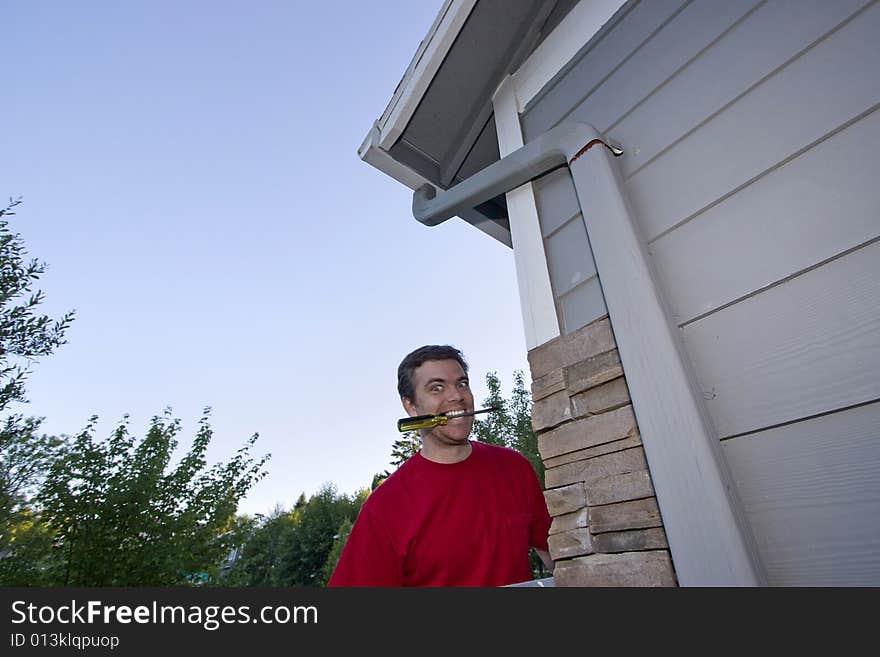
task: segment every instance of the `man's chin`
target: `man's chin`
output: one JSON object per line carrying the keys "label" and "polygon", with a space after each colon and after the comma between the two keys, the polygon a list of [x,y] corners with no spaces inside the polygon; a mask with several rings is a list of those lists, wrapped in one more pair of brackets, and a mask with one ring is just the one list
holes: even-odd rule
{"label": "man's chin", "polygon": [[466,433],[444,433],[435,434],[436,439],[437,439],[448,444],[461,445],[467,444],[470,438],[470,432]]}

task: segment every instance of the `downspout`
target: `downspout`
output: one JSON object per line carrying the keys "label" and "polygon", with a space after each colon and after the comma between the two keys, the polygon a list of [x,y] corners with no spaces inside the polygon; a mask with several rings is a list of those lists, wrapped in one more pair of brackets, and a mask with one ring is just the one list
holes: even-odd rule
{"label": "downspout", "polygon": [[[477,205],[516,188],[560,166],[569,166],[594,254],[612,325],[651,326],[650,348],[618,345],[631,397],[642,402],[635,411],[679,583],[684,586],[761,586],[767,583],[748,523],[743,514],[719,444],[687,369],[675,327],[671,325],[665,312],[650,264],[610,155],[592,146],[603,145],[614,155],[623,154],[586,123],[563,123],[457,185],[439,193],[432,185],[424,185],[413,193],[413,215],[421,223],[432,227]],[[618,269],[623,262],[628,276],[602,276],[613,267]],[[663,372],[664,385],[656,385],[656,372]]]}

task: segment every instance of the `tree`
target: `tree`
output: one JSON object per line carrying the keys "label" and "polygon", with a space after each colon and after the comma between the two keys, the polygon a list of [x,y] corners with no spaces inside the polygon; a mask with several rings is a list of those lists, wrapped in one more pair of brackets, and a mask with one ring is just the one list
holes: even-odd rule
{"label": "tree", "polygon": [[508,404],[504,399],[501,393],[501,384],[499,378],[495,372],[489,372],[486,377],[486,383],[490,393],[483,401],[483,408],[493,407],[499,410],[489,415],[486,419],[475,419],[473,430],[474,437],[481,442],[494,445],[508,447],[512,446],[513,436],[511,436],[511,421],[508,410]]}
{"label": "tree", "polygon": [[[391,464],[396,469],[398,468],[421,449],[421,438],[418,431],[407,431],[392,444],[391,457]],[[370,491],[374,490],[391,475],[391,471],[386,469],[384,472],[374,474],[371,482]]]}
{"label": "tree", "polygon": [[302,586],[313,587],[322,585],[323,570],[340,525],[344,519],[354,520],[366,495],[365,491],[361,491],[353,496],[339,495],[334,484],[325,484],[308,502],[300,511],[298,516],[295,520],[294,531],[282,539],[282,549],[283,557],[279,566],[279,586]]}
{"label": "tree", "polygon": [[[66,341],[63,337],[74,317],[73,310],[56,319],[38,313],[37,309],[44,299],[43,291],[32,292],[33,285],[46,270],[46,264],[29,258],[20,235],[10,231],[7,218],[15,215],[14,210],[22,201],[10,199],[8,205],[0,210],[0,413],[5,412],[11,402],[26,402],[25,383],[31,367],[42,356],[49,355]],[[0,426],[0,557],[4,558],[0,571],[0,583],[18,579],[10,570],[16,563],[33,562],[35,545],[46,543],[32,540],[40,534],[37,519],[29,507],[30,498],[57,452],[58,439],[37,434],[41,420],[13,413],[5,418]]]}
{"label": "tree", "polygon": [[154,417],[146,436],[139,441],[129,434],[127,416],[108,439],[100,442],[93,437],[95,416],[86,428],[63,448],[64,456],[53,461],[37,499],[42,506],[43,520],[52,532],[64,573],[58,584],[80,586],[163,586],[189,584],[197,573],[215,574],[220,563],[233,547],[234,534],[231,530],[238,502],[265,473],[263,467],[269,456],[255,460],[249,454],[259,434],[254,434],[228,462],[207,467],[205,455],[213,434],[208,421],[211,409],[205,409],[194,442],[175,468],[168,469],[181,425],[167,410],[163,417]]}
{"label": "tree", "polygon": [[538,440],[532,424],[532,401],[530,391],[526,388],[524,375],[521,370],[517,370],[513,373],[514,385],[508,406],[510,414],[510,427],[513,438],[511,446],[525,456],[533,466],[542,488],[544,487],[544,475],[545,471],[542,459],[538,450]]}
{"label": "tree", "polygon": [[292,532],[295,522],[296,512],[289,512],[277,506],[267,518],[260,518],[248,536],[236,546],[238,550],[238,556],[230,570],[219,578],[219,584],[229,586],[254,586],[269,587],[278,585],[278,565],[282,558],[281,554],[283,537]]}
{"label": "tree", "polygon": [[31,292],[34,283],[46,270],[47,265],[34,259],[26,260],[27,253],[20,235],[10,231],[5,217],[17,214],[13,210],[22,200],[10,200],[6,208],[0,210],[0,410],[4,410],[11,401],[25,401],[24,384],[31,365],[38,357],[49,355],[59,346],[65,343],[64,335],[74,317],[73,310],[55,321],[46,315],[36,314],[36,308],[45,300],[42,291]]}
{"label": "tree", "polygon": [[398,468],[421,449],[421,438],[418,431],[406,431],[392,444],[391,463],[395,468]]}
{"label": "tree", "polygon": [[322,571],[322,586],[327,586],[341,555],[343,549],[353,526],[353,521],[347,517],[343,519],[337,532],[333,538],[333,543]]}
{"label": "tree", "polygon": [[60,439],[44,435],[36,435],[41,420],[34,418],[26,418],[17,414],[7,417],[0,431],[0,537],[10,538],[11,527],[17,520],[18,514],[27,509],[30,497],[53,460],[61,443]]}
{"label": "tree", "polygon": [[[365,488],[352,495],[340,495],[333,484],[328,483],[307,500],[303,494],[290,511],[278,509],[250,537],[240,551],[240,556],[226,578],[221,583],[234,586],[293,586],[316,587],[325,585],[329,575],[326,570],[335,546],[340,552],[342,547],[337,545],[341,533],[353,523],[368,493]],[[332,561],[334,567],[338,554]]]}
{"label": "tree", "polygon": [[6,545],[0,554],[0,586],[54,586],[59,581],[62,570],[51,531],[41,520],[40,515],[28,507],[22,507],[7,524],[5,531]]}

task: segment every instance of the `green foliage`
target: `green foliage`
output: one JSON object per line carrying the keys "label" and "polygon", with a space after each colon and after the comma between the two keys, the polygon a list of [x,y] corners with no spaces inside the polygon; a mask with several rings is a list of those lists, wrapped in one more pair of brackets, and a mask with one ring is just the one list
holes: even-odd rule
{"label": "green foliage", "polygon": [[44,521],[55,538],[56,551],[63,563],[63,579],[56,584],[83,586],[164,586],[189,584],[196,573],[214,573],[234,542],[233,521],[238,502],[265,473],[263,467],[269,455],[256,461],[248,454],[259,436],[253,435],[230,461],[207,468],[205,454],[212,436],[206,408],[192,446],[175,467],[168,469],[181,424],[167,412],[164,417],[154,417],[146,436],[138,442],[129,433],[126,418],[106,441],[97,441],[93,435],[96,418],[64,448],[64,457],[54,460],[38,497]]}
{"label": "green foliage", "polygon": [[26,507],[19,510],[7,524],[4,533],[4,547],[0,556],[0,586],[48,586],[57,584],[63,575],[62,562],[57,553],[58,548],[48,527],[41,520],[40,515]]}
{"label": "green foliage", "polygon": [[392,444],[391,465],[398,468],[421,449],[421,438],[418,431],[409,431],[403,433],[401,437]]}
{"label": "green foliage", "polygon": [[544,466],[538,448],[538,441],[532,425],[532,405],[531,392],[526,388],[524,375],[522,371],[518,370],[513,373],[514,385],[508,405],[510,416],[512,441],[511,446],[525,456],[533,466],[542,488],[544,487]]}
{"label": "green foliage", "polygon": [[19,521],[18,516],[27,510],[30,498],[39,484],[43,475],[56,457],[61,443],[60,439],[36,434],[41,421],[34,418],[25,418],[20,415],[12,415],[6,419],[0,431],[0,549],[9,544],[11,526]]}
{"label": "green foliage", "polygon": [[238,544],[238,555],[231,569],[219,578],[219,584],[229,586],[259,586],[268,587],[277,585],[278,578],[276,570],[281,559],[283,538],[292,532],[295,524],[295,512],[289,512],[277,507],[269,517],[256,519],[256,523],[249,536]]}
{"label": "green foliage", "polygon": [[391,475],[390,471],[386,470],[381,473],[377,473],[373,475],[371,482],[370,489],[371,493],[373,491]]}
{"label": "green foliage", "polygon": [[[0,421],[0,432],[0,583],[21,584],[42,582],[49,572],[46,556],[51,554],[51,538],[31,508],[31,498],[58,452],[60,440],[37,433],[42,420],[13,414]],[[71,311],[56,320],[36,312],[45,297],[41,291],[32,292],[34,284],[46,270],[46,265],[34,259],[29,259],[20,235],[10,231],[7,218],[15,215],[14,210],[22,201],[10,199],[9,204],[0,210],[0,412],[5,412],[9,403],[26,401],[24,385],[31,366],[42,356],[48,355],[65,342],[64,335],[75,315]]]}
{"label": "green foliage", "polygon": [[293,586],[314,587],[323,586],[329,577],[326,568],[332,552],[346,523],[353,523],[367,494],[365,488],[352,496],[338,494],[334,484],[325,484],[318,492],[307,500],[303,494],[290,512],[278,509],[260,526],[256,529],[241,549],[239,558],[228,574],[220,583],[233,586]]}
{"label": "green foliage", "polygon": [[333,539],[333,543],[322,571],[322,586],[326,586],[330,579],[341,555],[343,549],[353,526],[353,522],[349,517],[344,518]]}
{"label": "green foliage", "polygon": [[510,433],[511,421],[508,409],[508,404],[501,394],[501,384],[499,378],[495,372],[489,372],[486,377],[486,383],[490,393],[483,401],[483,408],[496,407],[497,411],[488,415],[485,419],[475,419],[472,435],[481,442],[510,448],[512,437]]}
{"label": "green foliage", "polygon": [[74,317],[74,312],[70,312],[55,320],[45,315],[36,314],[36,308],[45,300],[42,291],[32,292],[33,283],[46,271],[46,264],[33,259],[27,259],[27,253],[20,235],[9,230],[8,222],[5,218],[16,214],[13,210],[22,201],[10,199],[9,204],[0,211],[0,410],[4,410],[11,401],[25,401],[24,385],[30,366],[37,358],[51,354],[59,346],[65,343],[64,335]]}
{"label": "green foliage", "polygon": [[[418,431],[410,431],[406,432],[392,444],[391,460],[391,464],[396,469],[398,468],[421,449],[422,444],[420,435]],[[387,470],[374,474],[371,482],[370,491],[374,490],[386,479],[390,476],[391,471]]]}

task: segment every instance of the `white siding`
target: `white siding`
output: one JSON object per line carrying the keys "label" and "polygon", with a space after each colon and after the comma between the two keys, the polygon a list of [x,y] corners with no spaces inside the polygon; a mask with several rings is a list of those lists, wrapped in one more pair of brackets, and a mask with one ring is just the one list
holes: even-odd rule
{"label": "white siding", "polygon": [[[880,5],[864,0],[674,1],[631,2],[527,105],[521,120],[527,141],[568,119],[591,123],[626,151],[618,161],[627,195],[649,251],[670,319],[680,328],[681,342],[743,499],[771,579],[776,584],[877,582],[880,539],[878,436],[867,418],[880,419],[880,276],[880,53]],[[574,272],[586,273],[570,235],[565,248],[547,248],[561,259],[550,264],[562,317],[586,317],[596,309]],[[567,177],[556,172],[536,185],[545,239],[581,221]],[[852,478],[826,486],[821,455],[827,455],[829,472],[853,468]],[[838,513],[857,513],[861,524],[854,529],[819,503],[827,495]],[[809,541],[811,524],[823,528],[823,536]]]}
{"label": "white siding", "polygon": [[535,197],[557,313],[563,334],[570,333],[607,314],[607,310],[596,273],[596,269],[586,229],[568,168],[561,168],[535,181],[534,185]]}
{"label": "white siding", "polygon": [[877,137],[880,133],[880,112],[875,111],[708,210],[699,217],[658,239],[650,247],[658,272],[665,287],[676,292],[669,296],[672,314],[677,324],[685,324],[700,315],[712,311],[863,244],[877,236],[880,219],[880,159],[877,155]]}
{"label": "white siding", "polygon": [[880,249],[880,240],[683,328],[686,349],[693,362],[697,379],[720,437],[732,436],[856,404],[880,399]]}
{"label": "white siding", "polygon": [[880,512],[880,404],[872,404],[770,430],[722,443],[728,461],[734,471],[739,495],[754,529],[764,565],[771,583],[780,584],[855,586],[880,586],[880,529],[876,520]]}

